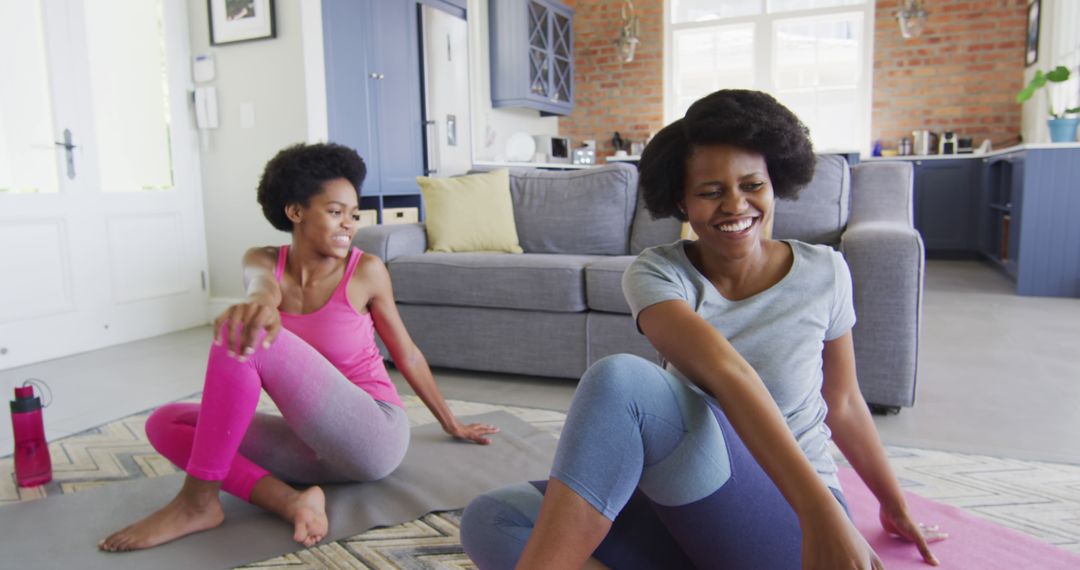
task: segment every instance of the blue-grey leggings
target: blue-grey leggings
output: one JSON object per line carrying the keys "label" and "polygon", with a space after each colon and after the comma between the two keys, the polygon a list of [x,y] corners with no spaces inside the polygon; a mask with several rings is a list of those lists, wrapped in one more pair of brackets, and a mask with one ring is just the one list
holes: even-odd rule
{"label": "blue-grey leggings", "polygon": [[[801,534],[798,521],[789,504],[737,436],[724,414],[661,367],[633,355],[616,355],[597,362],[585,373],[573,398],[550,475],[568,486],[614,523],[593,556],[611,568],[713,568],[768,569],[799,568],[801,563]],[[466,552],[482,570],[510,569],[516,564],[537,518],[546,485],[545,481],[508,486],[477,497],[466,509],[461,520],[461,539]],[[842,493],[832,490],[847,511]]]}

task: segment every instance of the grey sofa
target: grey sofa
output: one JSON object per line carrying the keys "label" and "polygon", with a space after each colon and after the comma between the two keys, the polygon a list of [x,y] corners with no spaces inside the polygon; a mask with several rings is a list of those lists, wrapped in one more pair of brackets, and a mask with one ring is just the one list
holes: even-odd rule
{"label": "grey sofa", "polygon": [[[675,219],[652,220],[638,198],[636,169],[620,163],[590,169],[566,172],[513,170],[510,177],[515,220],[523,254],[461,253],[426,253],[426,234],[422,224],[362,227],[353,243],[386,261],[394,284],[397,303],[407,329],[432,365],[463,369],[575,378],[596,360],[615,353],[632,353],[657,361],[657,353],[635,327],[620,289],[623,270],[643,248],[678,240],[681,224]],[[913,405],[923,272],[923,244],[912,223],[912,172],[909,164],[881,162],[850,167],[841,156],[821,155],[813,183],[794,202],[778,201],[773,236],[833,245],[843,251],[853,275],[857,323],[853,332],[861,390],[873,406],[891,409]]]}

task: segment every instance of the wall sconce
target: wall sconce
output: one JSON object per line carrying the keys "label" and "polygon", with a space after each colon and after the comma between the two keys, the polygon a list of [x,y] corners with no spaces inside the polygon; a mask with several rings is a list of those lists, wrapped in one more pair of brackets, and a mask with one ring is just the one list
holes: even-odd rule
{"label": "wall sconce", "polygon": [[614,41],[623,62],[633,62],[635,51],[637,46],[640,42],[639,35],[639,21],[634,12],[634,7],[631,0],[626,0],[621,9],[622,23],[619,37]]}
{"label": "wall sconce", "polygon": [[900,26],[902,37],[906,39],[920,36],[925,26],[928,14],[924,8],[924,0],[900,0],[901,7],[896,15]]}

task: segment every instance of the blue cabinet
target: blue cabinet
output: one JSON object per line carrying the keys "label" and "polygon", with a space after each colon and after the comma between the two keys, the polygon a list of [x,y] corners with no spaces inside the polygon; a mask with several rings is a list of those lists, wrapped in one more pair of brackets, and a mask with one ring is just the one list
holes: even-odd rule
{"label": "blue cabinet", "polygon": [[979,216],[977,232],[977,247],[980,253],[1003,268],[1014,280],[1018,273],[1019,234],[1018,225],[1013,223],[1014,218],[1019,221],[1018,215],[1022,201],[1024,170],[1023,153],[986,158],[981,161],[981,170],[983,182],[977,208]]}
{"label": "blue cabinet", "polygon": [[1080,147],[1033,148],[984,159],[987,182],[984,188],[982,236],[981,245],[988,258],[1002,266],[1016,281],[1016,292],[1021,295],[1071,297],[1080,298],[1080,224],[1075,223],[1080,217]]}
{"label": "blue cabinet", "polygon": [[914,222],[923,239],[927,252],[954,254],[974,251],[976,190],[979,185],[978,161],[968,158],[960,159],[916,160],[914,164]]}
{"label": "blue cabinet", "polygon": [[361,208],[378,210],[381,223],[384,207],[420,207],[420,196],[415,177],[423,174],[423,136],[420,62],[416,3],[411,1],[368,0],[323,0],[322,4],[329,140],[355,148],[364,159],[369,173],[362,189]]}
{"label": "blue cabinet", "polygon": [[574,94],[572,10],[556,0],[489,0],[489,17],[492,107],[519,107],[539,110],[543,114],[568,115],[573,111]]}

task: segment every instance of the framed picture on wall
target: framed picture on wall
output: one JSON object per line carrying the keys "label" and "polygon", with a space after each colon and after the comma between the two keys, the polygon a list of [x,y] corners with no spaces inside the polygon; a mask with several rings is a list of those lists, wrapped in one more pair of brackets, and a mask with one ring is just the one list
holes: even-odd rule
{"label": "framed picture on wall", "polygon": [[1026,66],[1030,66],[1037,62],[1038,56],[1040,28],[1040,0],[1035,0],[1028,6],[1027,15],[1027,28],[1025,54],[1025,58]]}
{"label": "framed picture on wall", "polygon": [[210,32],[210,44],[214,46],[239,42],[273,38],[276,37],[274,10],[274,0],[207,0]]}

